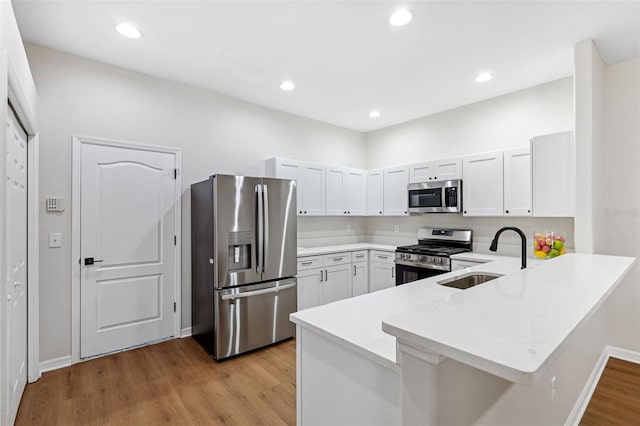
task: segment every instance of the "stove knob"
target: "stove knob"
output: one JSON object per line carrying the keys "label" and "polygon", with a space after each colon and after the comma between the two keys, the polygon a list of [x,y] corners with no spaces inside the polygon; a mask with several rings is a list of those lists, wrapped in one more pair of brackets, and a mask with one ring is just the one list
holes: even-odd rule
{"label": "stove knob", "polygon": [[437,257],[434,257],[434,264],[440,264],[442,263],[442,259]]}

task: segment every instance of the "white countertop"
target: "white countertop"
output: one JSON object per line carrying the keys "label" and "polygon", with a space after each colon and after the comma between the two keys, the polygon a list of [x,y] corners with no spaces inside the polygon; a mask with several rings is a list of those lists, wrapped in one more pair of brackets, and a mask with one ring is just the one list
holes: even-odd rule
{"label": "white countertop", "polygon": [[[635,261],[631,258],[591,255],[567,254],[549,261],[529,260],[530,267],[520,271],[519,259],[507,258],[372,293],[301,311],[291,315],[291,320],[299,326],[312,330],[385,366],[396,369],[396,336],[422,347],[519,383],[531,383],[536,373],[558,350],[569,334],[597,308]],[[439,285],[438,281],[470,272],[481,271],[498,273],[506,275],[465,291]]]}
{"label": "white countertop", "polygon": [[336,245],[328,246],[308,248],[297,247],[297,257],[305,256],[320,255],[347,251],[366,250],[375,250],[395,252],[396,246],[371,243],[354,243],[350,244]]}
{"label": "white countertop", "polygon": [[[468,261],[482,263],[487,263],[493,261],[516,262],[520,264],[521,260],[520,257],[510,257],[491,254],[472,252],[467,252],[451,255],[450,258],[456,260]],[[527,259],[527,262],[533,264],[538,259]]]}
{"label": "white countertop", "polygon": [[443,355],[511,381],[523,384],[532,384],[561,350],[568,336],[598,308],[635,262],[635,258],[581,254],[568,254],[549,261],[539,261],[528,269],[513,271],[503,266],[508,263],[500,262],[487,263],[466,270],[506,273],[505,276],[443,298],[422,303],[410,310],[383,320],[382,330],[412,344]]}

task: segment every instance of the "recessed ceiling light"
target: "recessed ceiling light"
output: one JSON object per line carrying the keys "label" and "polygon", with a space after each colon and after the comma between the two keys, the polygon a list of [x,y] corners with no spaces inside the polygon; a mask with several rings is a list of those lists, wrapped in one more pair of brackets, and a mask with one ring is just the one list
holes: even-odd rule
{"label": "recessed ceiling light", "polygon": [[280,86],[281,89],[285,91],[291,91],[295,89],[295,86],[293,82],[286,80],[288,81],[283,81]]}
{"label": "recessed ceiling light", "polygon": [[135,39],[139,38],[143,35],[142,34],[137,28],[130,24],[126,23],[121,23],[116,25],[116,30],[123,36],[128,38]]}
{"label": "recessed ceiling light", "polygon": [[412,14],[408,9],[401,8],[392,13],[389,19],[389,23],[394,26],[403,26],[409,23],[412,19]]}
{"label": "recessed ceiling light", "polygon": [[372,110],[369,114],[370,117],[372,118],[376,118],[380,117],[381,114],[380,113],[378,110]]}
{"label": "recessed ceiling light", "polygon": [[480,73],[475,79],[476,82],[481,83],[486,82],[492,79],[493,78],[492,74],[488,73]]}

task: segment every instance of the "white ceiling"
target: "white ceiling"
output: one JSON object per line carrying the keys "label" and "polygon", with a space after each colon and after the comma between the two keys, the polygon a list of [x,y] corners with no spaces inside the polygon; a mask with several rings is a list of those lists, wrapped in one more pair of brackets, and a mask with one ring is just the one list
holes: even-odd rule
{"label": "white ceiling", "polygon": [[[12,0],[23,39],[27,41],[166,79],[207,89],[271,108],[365,132],[374,130],[572,75],[574,43],[592,37],[607,64],[640,57],[640,2],[513,1],[433,2],[327,1],[106,1]],[[405,27],[398,28],[388,25],[388,15],[400,5],[407,5],[414,14],[414,20]],[[138,26],[145,36],[137,40],[124,39],[114,31],[114,24],[121,21],[128,21]],[[481,71],[492,71],[495,79],[483,84],[474,83],[474,77]],[[279,84],[284,79],[292,79],[297,86],[294,92],[280,91]],[[374,119],[367,115],[374,107],[383,115]]]}

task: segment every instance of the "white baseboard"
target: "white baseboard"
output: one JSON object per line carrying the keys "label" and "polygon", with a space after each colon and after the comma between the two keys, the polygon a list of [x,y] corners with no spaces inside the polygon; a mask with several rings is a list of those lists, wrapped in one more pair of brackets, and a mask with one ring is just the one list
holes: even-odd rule
{"label": "white baseboard", "polygon": [[192,327],[188,327],[181,329],[180,336],[178,337],[182,338],[189,337],[192,335]]}
{"label": "white baseboard", "polygon": [[610,346],[607,346],[609,356],[615,358],[635,363],[640,364],[640,352],[636,352],[631,350]]}
{"label": "white baseboard", "polygon": [[565,426],[577,426],[579,423],[589,403],[602,374],[610,357],[616,358],[640,364],[640,353],[626,349],[610,346],[606,346],[594,367],[583,389],[565,423]]}
{"label": "white baseboard", "polygon": [[41,362],[40,365],[40,372],[42,373],[66,367],[71,366],[71,356],[69,355]]}

